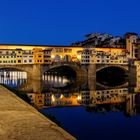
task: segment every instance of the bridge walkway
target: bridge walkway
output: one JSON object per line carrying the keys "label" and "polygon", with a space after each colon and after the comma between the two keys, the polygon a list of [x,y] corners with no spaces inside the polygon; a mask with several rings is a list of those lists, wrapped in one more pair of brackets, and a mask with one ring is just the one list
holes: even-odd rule
{"label": "bridge walkway", "polygon": [[0,86],[0,140],[75,140],[75,138],[66,132],[66,131],[59,127],[54,123],[40,113],[34,108],[28,104],[18,97],[13,93],[1,85]]}

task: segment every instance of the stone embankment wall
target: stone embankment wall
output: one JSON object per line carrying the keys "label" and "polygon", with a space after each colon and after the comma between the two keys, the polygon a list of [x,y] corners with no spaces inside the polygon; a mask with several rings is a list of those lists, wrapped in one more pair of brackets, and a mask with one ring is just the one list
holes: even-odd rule
{"label": "stone embankment wall", "polygon": [[75,138],[69,134],[64,130],[48,119],[40,113],[34,108],[28,104],[18,97],[13,93],[4,87],[0,85],[0,140],[75,140]]}

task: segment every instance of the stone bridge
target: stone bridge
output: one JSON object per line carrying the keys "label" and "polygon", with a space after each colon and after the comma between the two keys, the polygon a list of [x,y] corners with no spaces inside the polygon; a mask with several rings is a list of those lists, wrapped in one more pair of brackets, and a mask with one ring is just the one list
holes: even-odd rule
{"label": "stone bridge", "polygon": [[88,65],[84,66],[86,65],[82,65],[75,63],[57,63],[52,65],[48,65],[42,64],[43,65],[35,64],[20,64],[16,65],[18,64],[8,65],[0,65],[0,69],[4,69],[2,68],[8,69],[6,68],[14,69],[27,72],[28,78],[34,79],[38,79],[39,77],[41,78],[44,73],[45,72],[51,69],[63,66],[69,67],[73,69],[76,73],[77,77],[83,76],[88,77],[96,77],[96,72],[100,71],[102,69],[109,67],[118,67],[122,69],[127,72],[128,72],[129,68],[128,65],[121,65],[115,64],[117,65],[105,64]]}
{"label": "stone bridge", "polygon": [[76,76],[79,77],[83,76],[87,76],[87,72],[84,68],[83,69],[79,63],[55,63],[57,64],[49,65],[42,65],[42,73],[46,73],[45,72],[55,68],[62,67],[62,66],[69,67],[75,71],[76,72]]}
{"label": "stone bridge", "polygon": [[42,65],[38,64],[21,64],[15,65],[17,64],[13,65],[15,64],[11,65],[0,65],[0,69],[15,69],[21,71],[27,72],[28,79],[32,79],[36,80],[35,79],[39,80],[41,79],[43,74],[47,71],[51,69],[63,66],[69,67],[73,69],[76,73],[76,76],[79,77],[83,76],[87,76],[87,71],[80,66],[81,65],[71,64],[64,64],[60,63],[62,64],[47,65],[43,64]]}
{"label": "stone bridge", "polygon": [[52,65],[38,64],[20,64],[16,65],[18,64],[6,65],[0,65],[0,69],[6,68],[5,69],[9,68],[7,69],[14,69],[27,72],[28,78],[33,79],[41,79],[43,74],[47,71],[51,69],[63,66],[72,68],[76,73],[76,76],[79,77],[83,76],[84,77],[88,77],[93,78],[91,77],[96,77],[96,72],[100,71],[102,69],[109,67],[118,67],[122,69],[126,72],[128,72],[129,68],[128,65],[121,65],[115,64],[117,65],[105,64],[101,64],[85,65],[81,65],[78,63],[57,63]]}

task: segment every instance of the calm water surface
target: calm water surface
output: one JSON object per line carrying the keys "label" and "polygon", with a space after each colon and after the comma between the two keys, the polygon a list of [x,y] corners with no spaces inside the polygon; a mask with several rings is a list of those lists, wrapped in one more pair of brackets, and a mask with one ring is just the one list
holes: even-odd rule
{"label": "calm water surface", "polygon": [[139,84],[135,83],[135,86],[131,86],[131,81],[128,81],[120,85],[113,87],[109,87],[107,83],[107,85],[97,84],[94,79],[90,81],[85,80],[78,80],[64,76],[45,75],[42,77],[42,81],[34,81],[27,79],[27,75],[25,72],[13,71],[4,72],[0,71],[0,82],[9,86],[19,88],[17,89],[26,91],[28,95],[31,99],[32,103],[35,107],[39,108],[41,112],[55,116],[57,120],[61,123],[61,127],[62,127],[67,131],[80,140],[100,140],[104,139],[111,140],[125,139],[130,140],[140,140],[140,103]]}

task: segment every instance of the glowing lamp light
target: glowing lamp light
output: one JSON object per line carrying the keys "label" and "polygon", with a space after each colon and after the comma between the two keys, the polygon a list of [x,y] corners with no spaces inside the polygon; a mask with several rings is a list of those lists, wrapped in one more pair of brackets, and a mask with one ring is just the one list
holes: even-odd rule
{"label": "glowing lamp light", "polygon": [[81,99],[81,95],[78,95],[77,100],[80,101]]}
{"label": "glowing lamp light", "polygon": [[54,58],[56,56],[52,55],[51,54],[51,58]]}
{"label": "glowing lamp light", "polygon": [[81,59],[81,55],[77,55],[77,58],[80,59]]}
{"label": "glowing lamp light", "polygon": [[52,102],[56,102],[55,101],[54,95],[51,96]]}
{"label": "glowing lamp light", "polygon": [[61,93],[60,99],[64,98],[63,97],[63,95]]}

